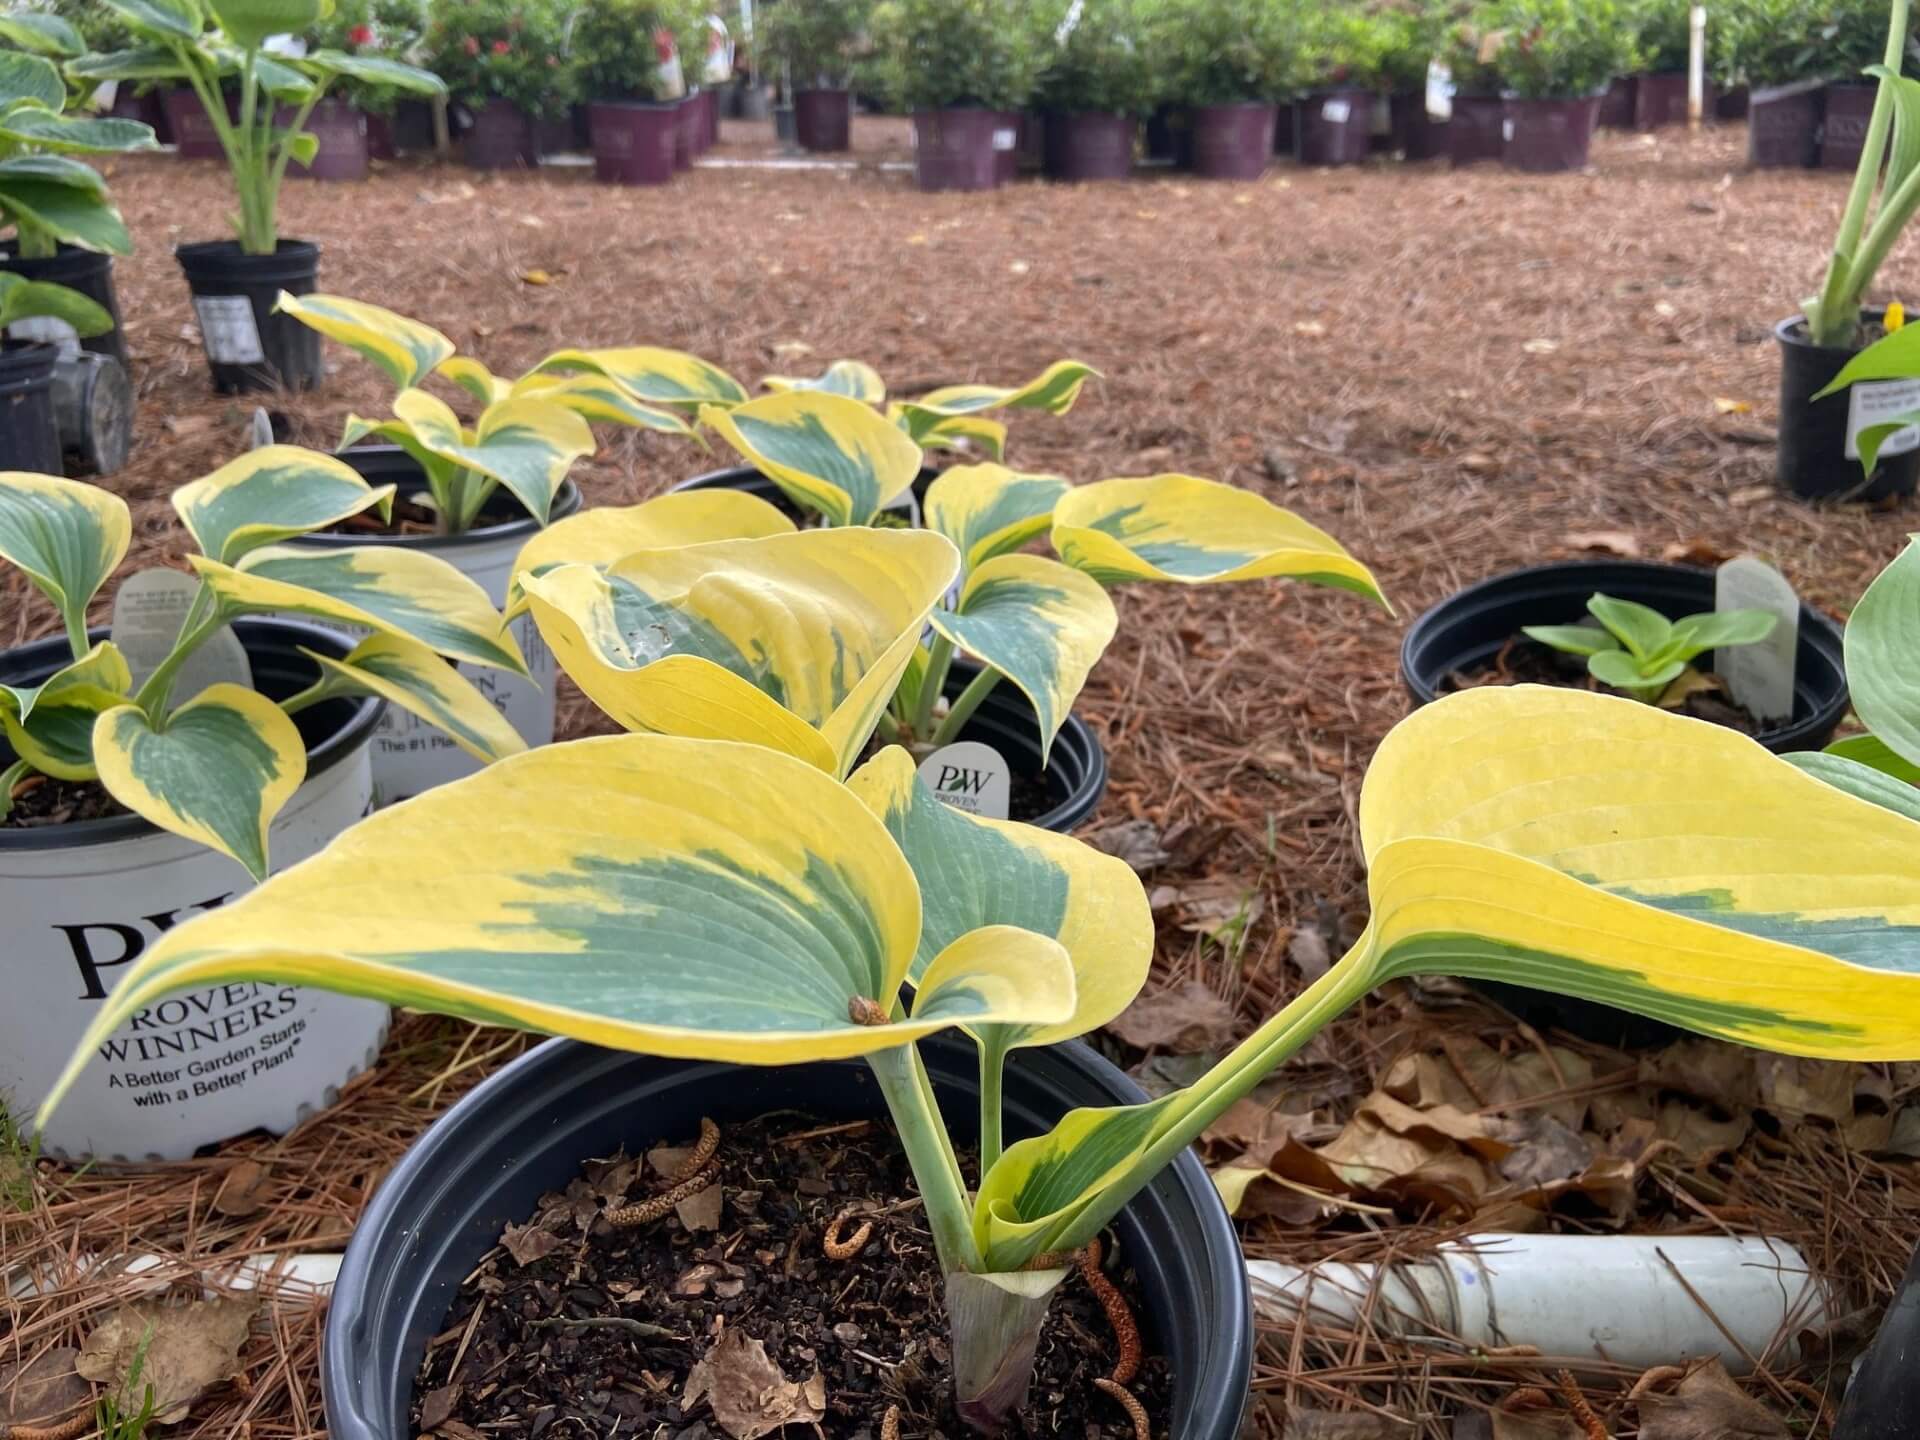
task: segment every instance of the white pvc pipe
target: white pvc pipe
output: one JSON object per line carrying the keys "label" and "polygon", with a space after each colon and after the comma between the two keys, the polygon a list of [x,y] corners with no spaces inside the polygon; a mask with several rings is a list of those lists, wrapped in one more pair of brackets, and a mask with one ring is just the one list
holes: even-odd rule
{"label": "white pvc pipe", "polygon": [[1820,1327],[1827,1312],[1824,1288],[1794,1246],[1764,1238],[1624,1236],[1482,1235],[1440,1247],[1430,1259],[1386,1266],[1328,1263],[1307,1267],[1248,1261],[1257,1310],[1272,1323],[1289,1324],[1303,1311],[1311,1321],[1353,1326],[1367,1312],[1378,1331],[1411,1340],[1458,1341],[1472,1347],[1533,1346],[1546,1356],[1599,1358],[1638,1369],[1716,1355],[1733,1375],[1750,1373],[1761,1356],[1790,1361],[1795,1355],[1790,1337],[1773,1349],[1777,1334]]}
{"label": "white pvc pipe", "polygon": [[1698,130],[1703,122],[1705,93],[1705,30],[1707,14],[1704,4],[1694,4],[1690,9],[1690,41],[1688,95],[1688,123],[1690,129]]}
{"label": "white pvc pipe", "polygon": [[[271,1254],[250,1257],[215,1268],[191,1265],[173,1258],[149,1253],[131,1256],[120,1267],[119,1274],[148,1282],[141,1289],[157,1293],[178,1281],[199,1277],[207,1293],[256,1290],[271,1277],[275,1283],[274,1300],[281,1304],[311,1303],[329,1294],[337,1278],[343,1258],[340,1254],[317,1252],[282,1256]],[[19,1299],[42,1293],[42,1283],[23,1269],[6,1276],[9,1297]],[[80,1278],[102,1268],[105,1262],[94,1260],[79,1265]]]}

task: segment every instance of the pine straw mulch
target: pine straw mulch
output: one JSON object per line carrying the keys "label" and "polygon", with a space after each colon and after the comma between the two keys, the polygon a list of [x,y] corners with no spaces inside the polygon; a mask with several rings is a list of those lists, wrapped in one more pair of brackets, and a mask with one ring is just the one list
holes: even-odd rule
{"label": "pine straw mulch", "polygon": [[[1742,172],[1744,130],[1600,139],[1592,174],[1552,179],[1381,164],[1345,174],[1278,167],[1257,185],[1209,185],[1167,176],[1114,187],[1019,186],[987,196],[922,196],[872,161],[899,155],[897,135],[863,119],[858,168],[832,172],[704,170],[656,193],[603,190],[577,170],[498,178],[407,162],[352,190],[289,183],[282,229],[323,244],[322,286],[429,320],[498,372],[515,373],[554,348],[644,341],[696,351],[749,380],[866,358],[902,393],[968,378],[1015,381],[1068,354],[1104,371],[1069,417],[1014,420],[1012,462],[1079,478],[1180,469],[1250,485],[1328,529],[1376,568],[1399,619],[1342,595],[1274,584],[1199,592],[1134,587],[1120,596],[1124,628],[1080,705],[1110,748],[1114,781],[1095,825],[1145,864],[1162,925],[1160,987],[1195,979],[1232,1003],[1241,1029],[1295,989],[1319,942],[1344,944],[1365,914],[1352,822],[1367,755],[1404,709],[1396,652],[1404,621],[1458,586],[1517,564],[1588,552],[1711,558],[1750,549],[1778,563],[1809,599],[1839,615],[1915,527],[1913,510],[1808,509],[1771,489],[1775,321],[1814,285],[1844,186],[1830,175]],[[0,1333],[5,1353],[79,1336],[127,1285],[76,1271],[84,1257],[139,1249],[200,1266],[215,1256],[339,1246],[376,1179],[439,1108],[521,1042],[410,1018],[350,1102],[279,1141],[243,1140],[208,1160],[123,1174],[43,1175],[31,1213],[0,1218],[0,1253],[46,1272],[53,1294],[9,1300]],[[136,563],[178,562],[179,533],[165,496],[242,447],[250,404],[210,395],[171,245],[219,233],[230,204],[219,170],[156,156],[115,164],[115,189],[141,249],[117,267],[141,397],[133,463],[109,483],[135,505]],[[1883,1304],[1917,1236],[1911,1163],[1869,1159],[1816,1122],[1745,1142],[1684,1177],[1721,1190],[1707,1201],[1658,1166],[1638,1180],[1639,1224],[1724,1224],[1797,1238],[1858,1306]],[[1259,1384],[1298,1406],[1371,1405],[1411,1417],[1490,1402],[1523,1380],[1365,1337],[1275,1335]],[[318,1314],[295,1307],[253,1336],[243,1385],[216,1389],[181,1433],[309,1436],[322,1425],[312,1359]],[[1339,1123],[1432,1028],[1396,992],[1336,1028],[1288,1073],[1292,1084],[1340,1073],[1322,1118]],[[1391,1225],[1358,1200],[1311,1224],[1249,1223],[1248,1244],[1262,1253],[1370,1258],[1444,1233],[1404,1202]],[[631,503],[727,457],[622,433],[575,472],[593,503]],[[322,392],[280,400],[296,440],[326,446],[349,411],[380,413],[387,389],[371,368],[340,354]],[[11,574],[0,591],[0,645],[48,633],[53,619]],[[262,1162],[257,1211],[221,1213],[220,1186],[246,1161]],[[720,157],[767,152],[767,130],[730,123]],[[1531,1045],[1511,1024],[1468,1010],[1498,1051]],[[1903,246],[1885,273],[1887,296],[1912,293],[1913,251]],[[563,695],[563,734],[605,727],[571,692]],[[1312,1378],[1287,1374],[1289,1355],[1328,1367]],[[1803,1396],[1797,1419],[1823,1425],[1832,1415]],[[1395,1433],[1447,1434],[1442,1420]]]}

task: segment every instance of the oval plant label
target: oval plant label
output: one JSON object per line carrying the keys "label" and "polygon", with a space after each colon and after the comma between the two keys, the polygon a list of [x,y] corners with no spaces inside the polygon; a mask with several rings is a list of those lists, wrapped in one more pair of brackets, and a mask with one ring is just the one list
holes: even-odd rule
{"label": "oval plant label", "polygon": [[1011,770],[1003,756],[994,748],[978,741],[960,741],[939,749],[920,762],[918,774],[941,801],[967,813],[987,818],[1008,819],[1010,810]]}

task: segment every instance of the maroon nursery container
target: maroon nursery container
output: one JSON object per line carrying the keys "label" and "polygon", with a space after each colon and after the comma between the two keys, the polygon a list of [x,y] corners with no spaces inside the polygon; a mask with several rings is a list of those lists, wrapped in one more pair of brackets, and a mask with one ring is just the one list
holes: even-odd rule
{"label": "maroon nursery container", "polygon": [[915,112],[915,163],[917,187],[923,191],[961,190],[970,191],[996,188],[1000,182],[994,139],[1002,119],[1001,112],[975,107],[950,107],[938,110]]}
{"label": "maroon nursery container", "polygon": [[1167,163],[1177,170],[1189,170],[1192,166],[1192,118],[1190,110],[1182,106],[1160,106],[1149,118],[1144,133],[1145,153],[1148,160]]}
{"label": "maroon nursery container", "polygon": [[163,132],[167,124],[164,108],[159,93],[151,90],[136,94],[132,82],[120,82],[116,87],[114,103],[106,113],[113,118],[125,119],[147,124],[155,130],[156,136],[162,143],[169,143],[169,134]]}
{"label": "maroon nursery container", "polygon": [[1272,104],[1248,102],[1236,104],[1199,106],[1194,108],[1194,173],[1206,178],[1245,180],[1256,179],[1263,174],[1272,156],[1276,109]]}
{"label": "maroon nursery container", "polygon": [[1877,92],[1874,86],[1831,84],[1825,87],[1823,126],[1819,148],[1819,165],[1825,169],[1853,172],[1858,165]]}
{"label": "maroon nursery container", "polygon": [[818,153],[844,152],[850,150],[851,93],[843,89],[800,89],[793,94],[797,142],[803,150]]}
{"label": "maroon nursery container", "polygon": [[1051,114],[1045,124],[1045,173],[1052,179],[1071,182],[1126,179],[1132,172],[1137,125],[1132,115],[1107,112],[1074,111]]}
{"label": "maroon nursery container", "polygon": [[541,158],[572,152],[577,148],[578,143],[570,114],[557,117],[540,117],[532,120],[531,124],[535,154]]}
{"label": "maroon nursery container", "polygon": [[1452,102],[1452,116],[1447,125],[1449,155],[1453,165],[1461,166],[1483,161],[1500,161],[1504,152],[1505,101],[1496,96],[1455,96]]}
{"label": "maroon nursery container", "polygon": [[437,149],[437,140],[435,132],[433,106],[426,101],[402,98],[396,104],[388,125],[396,153],[427,152]]}
{"label": "maroon nursery container", "polygon": [[1297,157],[1304,166],[1338,166],[1362,163],[1369,150],[1373,113],[1373,95],[1365,89],[1349,88],[1312,92],[1303,98],[1298,109]]}
{"label": "maroon nursery container", "polygon": [[1390,97],[1390,148],[1399,152],[1409,161],[1423,161],[1438,158],[1449,153],[1450,136],[1448,122],[1428,113],[1425,91],[1398,93]]}
{"label": "maroon nursery container", "polygon": [[1273,155],[1291,159],[1295,157],[1299,125],[1299,104],[1296,100],[1277,104],[1275,111]]}
{"label": "maroon nursery container", "polygon": [[[370,152],[367,118],[359,109],[343,99],[331,98],[320,102],[310,113],[305,128],[318,138],[318,149],[311,166],[290,161],[288,170],[291,175],[326,181],[359,181],[368,177]],[[295,113],[284,106],[277,116],[278,123],[291,126]]]}
{"label": "maroon nursery container", "polygon": [[471,168],[483,170],[530,168],[538,163],[533,127],[527,115],[510,101],[495,97],[471,112],[470,123],[463,140],[464,162]]}
{"label": "maroon nursery container", "polygon": [[365,115],[367,152],[370,160],[390,162],[398,158],[398,151],[395,144],[391,115],[368,111]]}
{"label": "maroon nursery container", "polygon": [[1748,117],[1751,103],[1751,88],[1746,84],[1740,84],[1724,90],[1711,90],[1711,110],[1716,119],[1726,121],[1738,121]]}
{"label": "maroon nursery container", "polygon": [[719,143],[721,114],[719,89],[708,88],[700,92],[704,108],[705,128],[704,149],[711,149]]}
{"label": "maroon nursery container", "polygon": [[[161,101],[178,158],[192,160],[225,158],[219,135],[195,91],[189,88],[179,87],[165,91]],[[237,121],[237,104],[230,95],[227,102],[230,119]]]}
{"label": "maroon nursery container", "polygon": [[1504,162],[1509,169],[1530,173],[1556,173],[1581,170],[1587,166],[1599,102],[1598,96],[1572,100],[1507,98],[1504,103]]}
{"label": "maroon nursery container", "polygon": [[637,102],[593,102],[588,108],[596,176],[601,182],[631,185],[663,185],[671,182],[675,169],[675,152],[679,123],[678,105]]}
{"label": "maroon nursery container", "polygon": [[[1645,131],[1672,126],[1684,126],[1688,121],[1688,75],[1684,72],[1648,73],[1638,77],[1633,128]],[[1709,84],[1703,94],[1703,118],[1713,115],[1714,91]]]}
{"label": "maroon nursery container", "polygon": [[1749,108],[1748,161],[1755,168],[1812,168],[1819,164],[1821,128],[1824,105],[1824,87],[1818,81],[1753,91]]}
{"label": "maroon nursery container", "polygon": [[674,159],[675,170],[688,170],[699,151],[699,143],[703,119],[697,112],[697,97],[689,96],[677,102]]}
{"label": "maroon nursery container", "polygon": [[1611,81],[1601,100],[1597,121],[1598,126],[1614,129],[1631,129],[1635,123],[1636,108],[1639,76],[1621,76]]}

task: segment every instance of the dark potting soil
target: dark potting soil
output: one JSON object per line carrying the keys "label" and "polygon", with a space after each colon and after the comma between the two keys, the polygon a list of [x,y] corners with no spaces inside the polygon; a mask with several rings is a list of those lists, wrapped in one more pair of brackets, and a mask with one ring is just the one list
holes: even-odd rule
{"label": "dark potting soil", "polygon": [[[1451,671],[1446,679],[1445,691],[1450,692],[1488,685],[1536,684],[1583,689],[1598,693],[1619,693],[1600,683],[1587,671],[1585,658],[1560,652],[1522,635],[1509,640],[1490,665],[1471,672]],[[1717,724],[1750,736],[1767,729],[1767,724],[1734,701],[1716,682],[1716,689],[1695,691],[1672,709],[1675,713]]]}
{"label": "dark potting soil", "polygon": [[131,813],[96,781],[70,781],[33,773],[14,784],[12,808],[0,821],[0,828],[32,828],[127,815]]}
{"label": "dark potting soil", "polygon": [[[729,1129],[720,1136],[718,1184],[651,1224],[616,1230],[604,1212],[646,1200],[666,1189],[688,1151],[675,1149],[590,1161],[563,1192],[548,1194],[525,1226],[508,1226],[501,1243],[467,1278],[417,1377],[412,1433],[456,1440],[587,1436],[722,1440],[727,1434],[705,1398],[683,1406],[689,1376],[729,1331],[741,1368],[711,1364],[715,1383],[761,1407],[822,1408],[818,1431],[830,1440],[875,1440],[890,1405],[899,1405],[904,1440],[976,1440],[954,1414],[939,1269],[906,1163],[891,1127],[874,1121],[823,1126],[787,1110]],[[1117,1402],[1094,1386],[1116,1362],[1117,1344],[1104,1311],[1077,1272],[1056,1291],[1039,1349],[1028,1405],[1004,1433],[1018,1439],[1131,1440],[1134,1428]],[[1144,1403],[1157,1435],[1166,1435],[1171,1385],[1164,1359],[1152,1357],[1127,1387]],[[855,1256],[839,1262],[825,1255],[822,1240],[834,1220],[850,1211],[843,1242],[868,1218],[873,1232]],[[1139,1317],[1139,1291],[1125,1256],[1109,1257],[1107,1272]],[[752,1366],[756,1342],[773,1368]],[[790,1434],[814,1434],[813,1426],[795,1421]]]}

